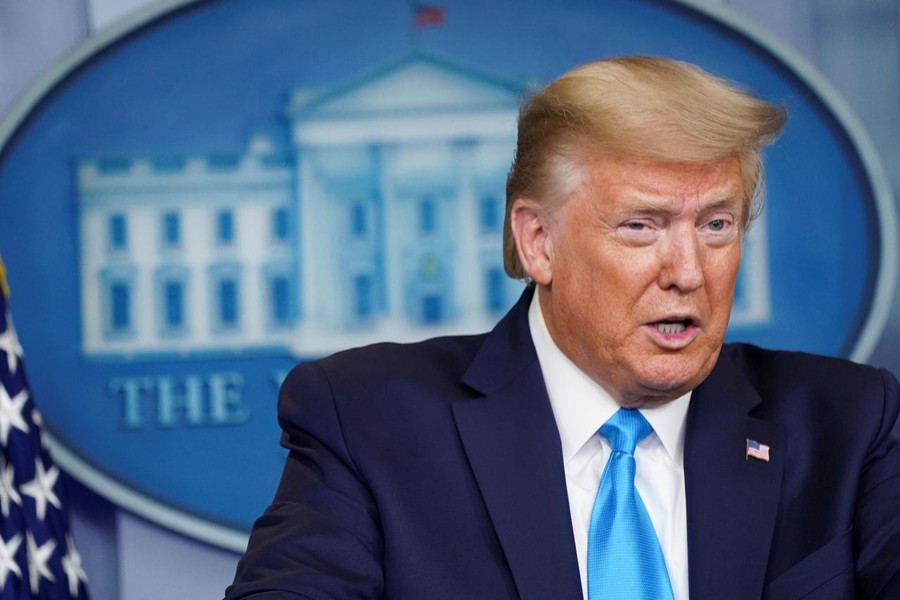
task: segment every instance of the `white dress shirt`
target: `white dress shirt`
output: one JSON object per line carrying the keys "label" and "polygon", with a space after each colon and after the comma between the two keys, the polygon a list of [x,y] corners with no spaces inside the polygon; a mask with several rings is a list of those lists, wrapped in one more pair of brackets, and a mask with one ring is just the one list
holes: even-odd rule
{"label": "white dress shirt", "polygon": [[[610,444],[596,432],[620,407],[603,388],[584,373],[561,352],[550,336],[543,318],[537,293],[535,293],[529,311],[529,325],[561,439],[569,503],[584,598],[588,598],[586,565],[588,532],[591,514],[600,479],[611,451]],[[675,600],[688,600],[687,534],[683,458],[685,420],[690,398],[689,394],[655,408],[640,410],[655,431],[638,444],[635,453],[637,467],[635,485],[646,507],[660,542],[673,590]]]}

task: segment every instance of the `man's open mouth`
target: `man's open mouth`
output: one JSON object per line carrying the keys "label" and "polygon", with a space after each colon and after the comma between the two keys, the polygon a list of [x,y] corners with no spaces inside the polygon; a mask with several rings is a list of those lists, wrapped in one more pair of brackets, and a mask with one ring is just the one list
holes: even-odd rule
{"label": "man's open mouth", "polygon": [[655,323],[654,324],[658,331],[664,334],[678,334],[683,332],[688,327],[693,325],[694,323],[693,319],[689,318],[684,319],[660,321]]}

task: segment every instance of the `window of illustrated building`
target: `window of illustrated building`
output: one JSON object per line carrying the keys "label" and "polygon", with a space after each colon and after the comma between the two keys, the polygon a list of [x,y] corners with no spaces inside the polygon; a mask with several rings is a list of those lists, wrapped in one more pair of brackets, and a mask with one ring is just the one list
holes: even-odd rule
{"label": "window of illustrated building", "polygon": [[110,318],[109,321],[111,333],[121,333],[129,331],[131,327],[131,287],[129,283],[124,281],[115,281],[110,284],[109,289]]}
{"label": "window of illustrated building", "polygon": [[291,318],[291,304],[290,279],[285,275],[277,275],[272,278],[270,282],[271,305],[272,319],[274,323],[279,325],[288,323]]}
{"label": "window of illustrated building", "polygon": [[418,216],[420,234],[430,234],[436,231],[437,207],[435,200],[430,198],[422,200],[419,204],[419,212]]}
{"label": "window of illustrated building", "polygon": [[479,204],[479,221],[481,231],[485,233],[491,233],[499,231],[501,224],[501,219],[499,202],[496,196],[490,195],[486,195],[481,198]]}
{"label": "window of illustrated building", "polygon": [[187,268],[181,265],[168,264],[160,267],[156,272],[154,282],[154,296],[156,323],[159,333],[164,336],[185,333],[188,325],[188,292],[189,272]]}
{"label": "window of illustrated building", "polygon": [[233,327],[237,325],[239,316],[238,285],[236,279],[226,277],[219,280],[217,285],[218,297],[218,319],[220,324],[226,327]]}
{"label": "window of illustrated building", "polygon": [[108,247],[112,250],[124,250],[127,246],[127,224],[125,216],[121,214],[114,214],[109,216],[107,224],[108,234]]}
{"label": "window of illustrated building", "polygon": [[281,207],[275,209],[272,214],[272,233],[273,239],[277,242],[286,242],[289,238],[290,231],[289,214],[287,208]]}
{"label": "window of illustrated building", "polygon": [[163,311],[165,326],[169,329],[181,329],[184,325],[184,299],[185,293],[184,284],[180,281],[173,280],[163,283]]}
{"label": "window of illustrated building", "polygon": [[443,298],[437,294],[429,294],[422,297],[422,320],[424,324],[435,324],[439,323],[443,320],[444,314]]}
{"label": "window of illustrated building", "polygon": [[267,325],[271,328],[279,329],[290,325],[295,321],[297,314],[296,281],[292,273],[293,264],[287,261],[276,261],[262,266],[262,298],[264,303],[263,316]]}
{"label": "window of illustrated building", "polygon": [[211,324],[213,332],[230,332],[235,330],[241,325],[243,308],[241,300],[242,288],[242,269],[239,263],[228,262],[211,265],[209,273],[209,295],[211,318]]}
{"label": "window of illustrated building", "polygon": [[373,307],[373,293],[372,276],[365,274],[361,274],[354,277],[355,316],[360,319],[366,319],[372,316],[374,312]]}
{"label": "window of illustrated building", "polygon": [[356,203],[351,206],[350,213],[350,226],[351,234],[356,238],[365,236],[368,230],[368,217],[366,207],[363,203]]}
{"label": "window of illustrated building", "polygon": [[417,298],[418,306],[414,309],[420,322],[425,325],[436,324],[443,322],[448,318],[448,298],[453,296],[450,290],[450,274],[446,271],[446,266],[437,254],[425,254],[421,258],[417,279]]}
{"label": "window of illustrated building", "polygon": [[163,243],[165,247],[176,247],[180,244],[181,238],[180,217],[177,212],[168,212],[163,215],[162,225]]}
{"label": "window of illustrated building", "polygon": [[222,210],[217,213],[216,224],[216,239],[221,244],[229,244],[233,243],[235,235],[234,218],[234,213],[230,210]]}
{"label": "window of illustrated building", "polygon": [[136,271],[134,267],[125,265],[120,265],[101,270],[99,274],[99,287],[101,291],[101,299],[99,308],[103,330],[103,334],[106,338],[119,340],[131,337],[134,333],[139,320],[137,307],[138,297],[135,290]]}
{"label": "window of illustrated building", "polygon": [[506,278],[503,269],[499,267],[489,267],[486,272],[485,290],[486,292],[486,307],[489,313],[498,313],[507,308],[505,298],[505,292]]}

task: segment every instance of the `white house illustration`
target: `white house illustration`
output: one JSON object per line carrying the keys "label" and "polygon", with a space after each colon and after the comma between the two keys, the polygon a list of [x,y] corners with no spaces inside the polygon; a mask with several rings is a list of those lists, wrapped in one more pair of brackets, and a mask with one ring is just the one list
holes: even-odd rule
{"label": "white house illustration", "polygon": [[[325,90],[294,89],[287,106],[291,145],[279,151],[263,136],[254,137],[243,155],[81,161],[78,168],[83,349],[88,356],[143,358],[190,354],[279,351],[307,358],[378,340],[409,341],[435,335],[488,330],[517,297],[523,285],[504,276],[501,247],[505,178],[513,156],[521,86],[480,74],[429,56],[413,55],[360,79]],[[764,222],[759,222],[747,243],[732,322],[737,325],[765,322],[769,315]]]}

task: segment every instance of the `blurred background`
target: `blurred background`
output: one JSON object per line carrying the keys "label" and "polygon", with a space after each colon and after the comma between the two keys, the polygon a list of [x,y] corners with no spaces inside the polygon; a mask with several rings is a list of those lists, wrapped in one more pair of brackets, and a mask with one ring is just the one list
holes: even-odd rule
{"label": "blurred background", "polygon": [[[764,47],[774,48],[804,70],[804,77],[819,81],[850,109],[851,121],[859,121],[862,139],[870,140],[894,199],[900,191],[900,0],[720,0],[695,1],[659,3],[679,6],[737,26]],[[140,500],[113,493],[96,493],[106,482],[71,473],[63,481],[74,533],[95,600],[187,599],[220,598],[233,576],[242,538],[199,522],[182,523],[177,516],[146,519]],[[115,55],[115,41],[172,9],[189,7],[193,3],[144,0],[0,0],[0,119],[8,133],[27,117],[53,85],[94,53]],[[900,299],[891,289],[884,314],[864,356],[853,357],[900,372]],[[426,5],[410,5],[412,25],[398,30],[414,48],[428,47],[427,30],[448,25],[456,7],[453,0]],[[363,9],[349,1],[343,22],[332,23],[332,29],[354,31]],[[6,259],[13,291],[12,315],[30,300],[16,286],[15,260]],[[266,153],[269,140],[247,131],[248,152]],[[18,332],[26,355],[41,344],[23,328]],[[440,315],[438,304],[425,302],[422,320]],[[49,428],[56,436],[65,438],[66,422],[54,422]],[[0,250],[8,258],[10,241],[0,238]],[[36,388],[42,370],[31,368],[30,375]],[[501,290],[497,305],[509,303],[502,293],[515,294],[515,290]],[[0,221],[6,218],[8,208],[0,200]],[[278,439],[273,417],[271,424],[273,447]],[[245,42],[236,34],[227,42],[239,45]],[[294,102],[303,103],[303,92],[294,91]],[[356,279],[357,293],[368,284],[362,279]],[[82,179],[78,182],[82,194],[90,186]],[[480,160],[490,162],[493,155],[485,151]],[[804,215],[798,214],[797,225],[802,228]],[[323,69],[328,67],[329,58],[322,57]],[[367,306],[358,304],[355,310],[365,312]],[[223,416],[241,417],[238,410]],[[565,36],[560,34],[559,45],[566,45]],[[21,202],[35,202],[33,198],[17,198]],[[881,230],[894,231],[897,222]],[[495,81],[497,90],[508,84]],[[197,478],[201,495],[203,477]],[[852,354],[849,348],[834,353]],[[485,18],[502,18],[493,12]],[[501,139],[509,130],[496,132]],[[438,268],[426,263],[425,270]],[[544,9],[552,13],[551,2]],[[269,392],[274,400],[275,385]]]}

